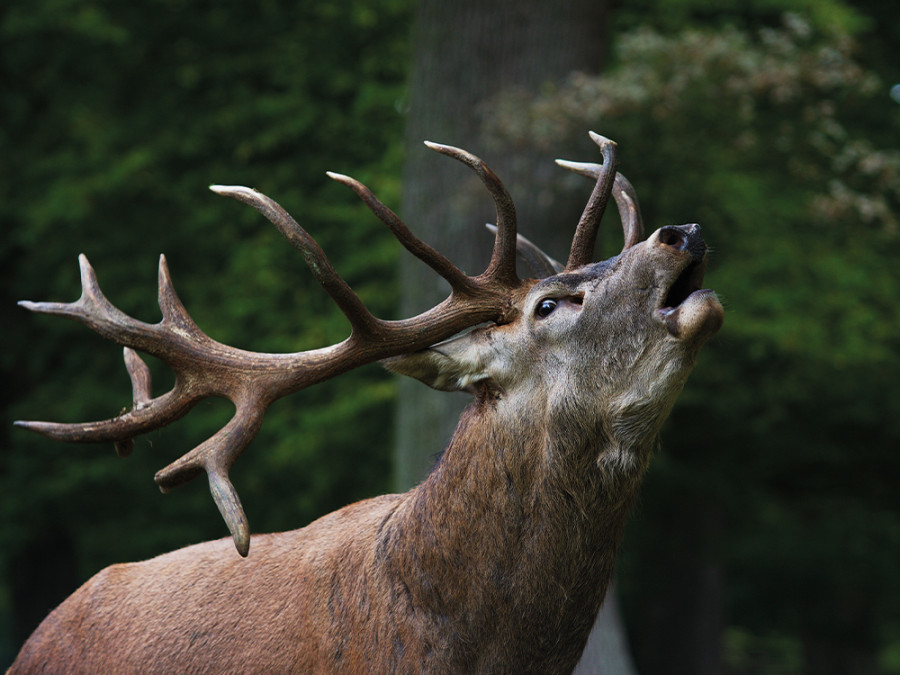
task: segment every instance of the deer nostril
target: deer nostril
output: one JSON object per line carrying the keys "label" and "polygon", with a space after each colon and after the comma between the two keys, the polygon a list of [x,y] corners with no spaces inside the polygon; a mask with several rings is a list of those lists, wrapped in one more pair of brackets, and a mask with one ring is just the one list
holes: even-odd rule
{"label": "deer nostril", "polygon": [[687,239],[684,233],[680,230],[673,226],[666,226],[660,229],[658,237],[660,243],[678,250],[684,250],[687,245]]}

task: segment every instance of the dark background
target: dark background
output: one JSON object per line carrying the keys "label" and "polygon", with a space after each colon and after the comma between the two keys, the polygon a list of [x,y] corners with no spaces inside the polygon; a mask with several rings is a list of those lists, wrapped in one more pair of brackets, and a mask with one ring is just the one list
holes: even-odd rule
{"label": "dark background", "polygon": [[[646,0],[598,4],[596,67],[530,88],[497,86],[472,107],[474,151],[495,166],[532,151],[595,162],[588,127],[618,141],[622,171],[636,184],[648,227],[698,221],[714,251],[707,279],[726,305],[726,325],[708,347],[666,428],[623,549],[618,579],[627,633],[636,666],[641,673],[699,672],[688,663],[725,673],[900,673],[900,276],[900,106],[888,93],[900,80],[898,24],[892,2]],[[161,497],[152,474],[219,428],[232,412],[226,402],[206,402],[173,427],[141,437],[131,458],[118,460],[109,446],[63,446],[11,427],[14,419],[81,421],[110,417],[131,401],[120,350],[70,321],[26,314],[15,300],[74,300],[78,294],[77,253],[87,253],[110,300],[136,317],[155,321],[157,255],[166,252],[178,292],[201,327],[219,341],[258,351],[294,351],[337,342],[347,326],[291,247],[255,211],[207,192],[208,183],[249,184],[278,200],[311,232],[376,315],[400,316],[399,246],[346,188],[326,179],[326,169],[352,174],[397,209],[416,181],[407,131],[423,123],[407,87],[421,54],[422,18],[411,0],[279,2],[8,0],[0,11],[0,226],[3,411],[0,433],[0,666],[8,663],[35,624],[82,581],[109,563],[143,558],[226,532],[202,480]],[[258,438],[232,471],[254,532],[295,528],[350,501],[394,489],[394,458],[396,382],[373,365],[275,403]],[[587,195],[585,184],[561,172],[519,176],[512,167],[514,187],[543,204]],[[483,3],[482,13],[513,11],[527,24],[529,3]],[[439,83],[452,99],[464,100],[475,76]],[[531,57],[572,47],[535,39]],[[172,381],[163,367],[153,364],[157,393]],[[451,208],[457,196],[437,190],[432,202]],[[553,235],[533,237],[563,258]],[[605,255],[616,250],[617,233],[602,241]],[[456,143],[434,127],[429,139]],[[467,46],[462,17],[455,38]]]}

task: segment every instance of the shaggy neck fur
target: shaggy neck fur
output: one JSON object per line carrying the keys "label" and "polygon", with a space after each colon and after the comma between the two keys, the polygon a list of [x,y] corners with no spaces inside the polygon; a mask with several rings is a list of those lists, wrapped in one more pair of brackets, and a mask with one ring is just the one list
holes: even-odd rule
{"label": "shaggy neck fur", "polygon": [[[415,614],[426,617],[422,656],[429,672],[571,672],[579,658],[612,575],[617,548],[649,454],[649,448],[630,448],[639,461],[613,464],[620,469],[613,472],[603,459],[605,451],[623,452],[573,428],[568,435],[558,434],[546,420],[499,420],[497,399],[484,391],[465,413],[440,463],[423,484],[409,494],[383,529],[380,545],[395,548],[385,570]],[[439,663],[429,661],[429,654],[450,654]]]}

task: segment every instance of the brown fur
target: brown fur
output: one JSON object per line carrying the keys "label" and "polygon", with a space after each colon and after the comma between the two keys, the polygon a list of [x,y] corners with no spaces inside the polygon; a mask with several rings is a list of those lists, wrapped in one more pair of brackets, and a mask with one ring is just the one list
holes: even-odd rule
{"label": "brown fur", "polygon": [[[517,303],[519,317],[509,325],[485,327],[422,352],[390,360],[387,367],[445,389],[466,388],[475,395],[438,465],[423,483],[405,494],[384,496],[352,504],[294,532],[254,536],[250,558],[238,557],[229,539],[199,544],[139,563],[112,566],[97,574],[51,614],[24,646],[11,672],[160,673],[423,673],[568,673],[575,667],[609,582],[626,519],[661,425],[690,370],[699,347],[721,324],[721,307],[712,295],[692,299],[693,314],[672,329],[656,315],[674,281],[692,262],[692,253],[665,244],[657,234],[615,258],[538,282]],[[536,317],[535,308],[546,296],[560,301],[549,317]]]}

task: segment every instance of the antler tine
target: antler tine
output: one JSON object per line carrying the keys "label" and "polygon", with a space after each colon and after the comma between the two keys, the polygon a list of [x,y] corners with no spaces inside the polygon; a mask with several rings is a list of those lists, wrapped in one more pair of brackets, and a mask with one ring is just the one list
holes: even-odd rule
{"label": "antler tine", "polygon": [[[634,187],[623,174],[617,172],[614,182],[613,195],[622,222],[625,238],[623,250],[632,247],[643,239],[643,221]],[[603,167],[595,163],[583,163],[557,159],[556,163],[560,166],[576,173],[596,180],[599,176]]]}
{"label": "antler tine", "polygon": [[[125,442],[137,435],[164,426],[181,418],[204,396],[189,395],[181,388],[176,388],[153,400],[143,407],[136,408],[116,417],[105,420],[85,423],[59,423],[36,421],[14,421],[15,426],[38,433],[54,440],[69,442]],[[124,453],[120,450],[119,455],[128,455],[127,444]]]}
{"label": "antler tine", "polygon": [[227,424],[209,439],[157,473],[154,479],[161,490],[165,493],[191,480],[203,471],[207,473],[211,494],[231,534],[239,554],[245,558],[249,553],[250,537],[249,524],[237,492],[230,480],[228,473],[233,463],[255,438],[261,426],[269,401],[250,392],[236,402],[236,413]]}
{"label": "antler tine", "polygon": [[[57,423],[33,421],[15,421],[15,425],[41,434],[52,439],[70,442],[96,442],[113,441],[122,444],[116,449],[122,456],[130,453],[129,440],[139,434],[165,425],[182,417],[206,394],[197,387],[190,393],[178,383],[170,392],[150,401],[149,372],[131,348],[138,348],[171,363],[177,351],[175,347],[165,344],[160,338],[169,333],[165,318],[160,324],[148,324],[137,320],[122,312],[108,301],[100,289],[96,274],[84,254],[79,257],[82,287],[81,297],[73,303],[62,303],[19,301],[19,305],[33,312],[63,316],[83,323],[102,336],[125,346],[125,363],[132,381],[134,405],[132,410],[113,418],[101,421],[84,423]],[[189,326],[180,320],[183,329],[179,339],[184,343],[190,340],[211,342],[191,321]],[[165,258],[160,256],[160,296],[163,296],[163,279],[168,279]],[[172,289],[167,292],[177,300]]]}
{"label": "antler tine", "polygon": [[242,186],[211,185],[209,189],[218,194],[229,197],[253,207],[274,224],[290,243],[302,253],[305,261],[317,280],[332,298],[350,322],[354,332],[365,335],[371,333],[373,325],[377,321],[350,287],[338,274],[324,252],[315,240],[276,202],[258,191]]}
{"label": "antler tine", "polygon": [[408,251],[424,262],[448,282],[453,289],[462,292],[470,292],[472,287],[470,279],[441,253],[414,235],[397,215],[377,198],[364,184],[349,176],[329,171],[327,175],[334,180],[350,187],[377,217],[388,226],[394,235]]}
{"label": "antler tine", "polygon": [[[141,407],[149,402],[152,394],[152,379],[150,371],[146,364],[135,351],[128,347],[123,347],[124,362],[132,384],[133,396],[133,410]],[[114,446],[117,453],[120,457],[127,457],[134,450],[134,438],[125,438],[114,442]]]}
{"label": "antler tine", "polygon": [[[100,289],[96,274],[85,254],[80,254],[78,258],[79,263],[82,292],[78,300],[68,303],[19,301],[17,305],[36,313],[63,316],[83,323],[106,338],[113,338],[109,327],[116,324],[129,323],[133,321],[109,302]],[[107,321],[99,321],[99,317],[104,317]]]}
{"label": "antler tine", "polygon": [[623,250],[634,246],[643,239],[643,222],[637,197],[636,191],[628,179],[617,172],[614,189],[614,196],[622,223],[625,237]]}
{"label": "antler tine", "polygon": [[[521,234],[517,234],[516,245],[517,254],[525,262],[536,278],[544,278],[563,271],[563,265],[551,257],[538,247],[532,242]],[[489,223],[485,225],[489,231],[496,235],[497,231],[497,227]]]}
{"label": "antler tine", "polygon": [[425,141],[425,145],[435,151],[453,158],[465,164],[477,174],[492,196],[496,210],[497,230],[491,260],[482,277],[490,279],[496,279],[509,286],[516,286],[519,282],[515,267],[517,218],[513,201],[506,188],[494,172],[478,157],[464,150],[451,146]]}
{"label": "antler tine", "polygon": [[597,234],[597,230],[612,191],[616,166],[616,144],[612,141],[593,132],[589,132],[591,139],[600,147],[604,160],[594,188],[577,226],[567,263],[565,269],[571,270],[590,262],[592,258]]}

